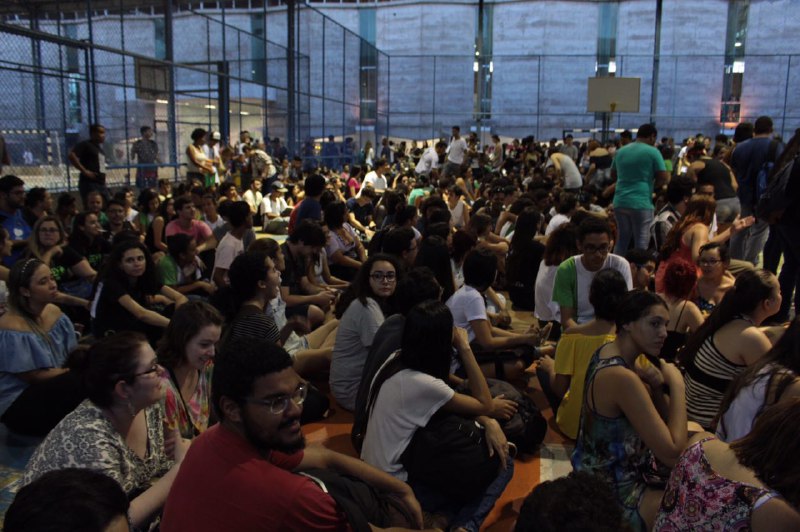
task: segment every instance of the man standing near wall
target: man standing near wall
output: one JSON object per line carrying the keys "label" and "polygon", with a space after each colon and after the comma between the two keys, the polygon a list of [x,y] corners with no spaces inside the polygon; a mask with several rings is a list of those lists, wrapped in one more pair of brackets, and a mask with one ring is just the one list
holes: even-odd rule
{"label": "man standing near wall", "polygon": [[103,147],[106,135],[105,127],[99,124],[91,124],[89,130],[90,138],[77,143],[70,152],[68,157],[73,166],[79,171],[79,191],[85,208],[89,192],[97,190],[108,202],[109,194],[106,184],[106,158]]}
{"label": "man standing near wall", "polygon": [[633,241],[632,247],[646,249],[648,244],[654,211],[652,196],[654,188],[663,186],[669,179],[662,156],[654,146],[657,138],[657,129],[651,124],[644,124],[638,128],[636,141],[618,150],[612,164],[612,179],[616,180],[613,203],[618,230],[614,253],[623,256]]}
{"label": "man standing near wall", "polygon": [[[754,125],[754,136],[750,139],[737,145],[733,151],[731,158],[731,162],[738,184],[738,194],[741,205],[741,217],[754,216],[754,210],[760,196],[760,192],[757,181],[759,172],[766,162],[774,163],[780,156],[783,147],[778,140],[772,139],[773,129],[773,123],[771,117],[761,116],[756,121]],[[733,235],[730,244],[730,253],[732,258],[747,261],[757,265],[759,253],[763,250],[769,234],[769,226],[767,222],[762,220],[757,220],[752,226]]]}
{"label": "man standing near wall", "polygon": [[568,156],[572,159],[573,162],[577,162],[579,153],[578,148],[574,144],[574,138],[570,133],[564,138],[563,145],[560,147],[559,152]]}
{"label": "man standing near wall", "polygon": [[452,129],[452,136],[450,144],[447,149],[447,157],[441,177],[448,177],[452,175],[459,176],[461,167],[463,164],[468,148],[466,141],[460,135],[460,127],[455,125]]}
{"label": "man standing near wall", "polygon": [[[152,128],[148,126],[144,126],[140,129],[142,137],[134,143],[131,149],[131,159],[135,158],[138,165],[153,165],[159,163],[158,150],[158,145],[153,139],[154,133]],[[154,189],[157,187],[158,175],[158,171],[156,167],[147,167],[145,168],[137,167],[136,174],[136,185],[138,189],[150,188]]]}

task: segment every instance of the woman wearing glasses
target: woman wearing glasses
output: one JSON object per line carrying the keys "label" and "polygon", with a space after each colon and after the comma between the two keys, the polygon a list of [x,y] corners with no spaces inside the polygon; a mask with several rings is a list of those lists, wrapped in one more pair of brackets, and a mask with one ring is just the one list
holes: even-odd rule
{"label": "woman wearing glasses", "polygon": [[118,482],[131,500],[129,516],[132,526],[146,529],[160,511],[189,444],[175,431],[165,434],[163,410],[160,403],[164,392],[163,369],[158,363],[154,352],[143,335],[133,332],[123,332],[99,341],[90,348],[83,362],[88,398],[54,428],[33,455],[24,473],[23,484],[27,484],[49,471],[70,467],[91,469],[105,474]]}
{"label": "woman wearing glasses", "polygon": [[728,269],[730,265],[730,254],[726,245],[714,242],[701,246],[699,254],[698,264],[702,275],[697,282],[693,299],[695,303],[702,312],[709,314],[722,300],[725,294],[734,286],[735,278]]}
{"label": "woman wearing glasses", "polygon": [[689,202],[683,215],[679,222],[675,224],[668,234],[665,242],[660,251],[661,259],[656,275],[656,293],[663,293],[666,268],[671,262],[680,258],[694,264],[698,263],[701,248],[710,242],[722,243],[726,242],[735,234],[753,224],[755,220],[752,216],[743,219],[737,218],[728,229],[710,238],[710,228],[714,218],[716,204],[713,197],[697,195],[693,197]]}
{"label": "woman wearing glasses", "polygon": [[383,322],[387,303],[394,293],[397,282],[398,268],[396,259],[392,256],[384,254],[376,254],[369,257],[364,263],[356,276],[353,287],[355,297],[347,307],[339,322],[333,353],[330,371],[330,389],[339,405],[348,410],[353,411],[362,373],[375,333]]}

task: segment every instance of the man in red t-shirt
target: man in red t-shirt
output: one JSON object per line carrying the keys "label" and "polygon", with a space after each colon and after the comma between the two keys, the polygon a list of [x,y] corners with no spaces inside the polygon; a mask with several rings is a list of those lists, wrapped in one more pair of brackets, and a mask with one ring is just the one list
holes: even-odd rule
{"label": "man in red t-shirt", "polygon": [[421,509],[409,486],[361,461],[321,447],[306,447],[300,424],[300,417],[308,386],[291,367],[291,358],[281,347],[262,339],[231,340],[217,359],[213,378],[212,401],[220,422],[195,439],[183,461],[166,503],[161,525],[163,532],[238,530],[334,531],[350,529],[347,517],[332,497],[309,478],[296,473],[312,468],[332,470],[361,480],[377,491],[395,496],[419,528],[422,523]]}
{"label": "man in red t-shirt", "polygon": [[201,253],[205,251],[216,249],[217,241],[208,225],[200,220],[195,219],[196,209],[190,197],[179,197],[175,202],[174,206],[177,214],[177,219],[170,221],[166,226],[164,235],[168,238],[174,234],[181,233],[186,234],[194,239],[197,245],[197,252]]}

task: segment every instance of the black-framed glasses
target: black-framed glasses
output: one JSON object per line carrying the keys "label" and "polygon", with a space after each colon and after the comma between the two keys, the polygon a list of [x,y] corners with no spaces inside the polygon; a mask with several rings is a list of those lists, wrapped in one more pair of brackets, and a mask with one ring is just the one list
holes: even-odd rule
{"label": "black-framed glasses", "polygon": [[294,392],[290,395],[285,395],[270,399],[244,398],[244,401],[252,404],[256,404],[269,407],[270,413],[277,415],[283,414],[289,406],[290,401],[299,406],[303,405],[308,393],[308,388],[307,384],[300,384]]}
{"label": "black-framed glasses", "polygon": [[604,254],[610,251],[610,244],[604,244],[596,246],[589,244],[584,244],[582,247],[582,251],[587,254],[600,253]]}
{"label": "black-framed glasses", "polygon": [[134,378],[147,375],[158,374],[162,371],[163,367],[156,361],[148,370],[141,372],[132,374]]}
{"label": "black-framed glasses", "polygon": [[396,282],[396,272],[375,272],[370,274],[370,278],[377,282]]}

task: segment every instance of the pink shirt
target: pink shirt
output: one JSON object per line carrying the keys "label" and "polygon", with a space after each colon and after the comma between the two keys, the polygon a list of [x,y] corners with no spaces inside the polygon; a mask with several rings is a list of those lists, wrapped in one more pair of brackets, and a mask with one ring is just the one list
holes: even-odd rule
{"label": "pink shirt", "polygon": [[178,220],[173,220],[167,224],[165,231],[166,238],[167,237],[180,233],[188,235],[193,238],[198,245],[204,243],[208,238],[212,236],[212,232],[208,225],[201,221],[196,220],[192,220],[190,228],[186,230],[181,227]]}

